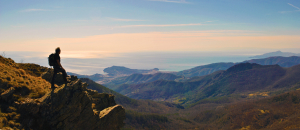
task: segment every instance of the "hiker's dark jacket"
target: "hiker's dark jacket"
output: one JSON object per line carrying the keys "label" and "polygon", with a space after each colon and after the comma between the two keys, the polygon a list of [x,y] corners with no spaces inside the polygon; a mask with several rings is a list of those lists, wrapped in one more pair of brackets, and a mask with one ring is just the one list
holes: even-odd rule
{"label": "hiker's dark jacket", "polygon": [[58,59],[60,63],[60,58],[59,54],[55,53],[54,58],[54,63],[53,67],[56,68],[60,68],[59,64],[57,62]]}

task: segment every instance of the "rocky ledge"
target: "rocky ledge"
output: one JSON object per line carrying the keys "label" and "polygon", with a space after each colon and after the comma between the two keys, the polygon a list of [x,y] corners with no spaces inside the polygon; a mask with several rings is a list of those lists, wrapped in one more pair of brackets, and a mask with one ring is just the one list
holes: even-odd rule
{"label": "rocky ledge", "polygon": [[[73,76],[67,78],[72,81],[66,85],[61,82],[62,77],[57,75],[57,82],[58,88],[57,88],[46,94],[42,97],[38,99],[27,99],[21,102],[14,102],[14,106],[19,110],[23,118],[22,122],[19,122],[22,124],[21,129],[33,129],[66,130],[72,129],[73,130],[86,130],[84,129],[95,130],[97,129],[102,130],[117,130],[124,126],[125,114],[125,109],[121,106],[116,104],[114,100],[114,96],[111,94],[99,93],[93,90],[87,89],[87,84],[82,82],[77,77]],[[53,70],[49,69],[50,70],[41,77],[46,80],[50,81]]]}

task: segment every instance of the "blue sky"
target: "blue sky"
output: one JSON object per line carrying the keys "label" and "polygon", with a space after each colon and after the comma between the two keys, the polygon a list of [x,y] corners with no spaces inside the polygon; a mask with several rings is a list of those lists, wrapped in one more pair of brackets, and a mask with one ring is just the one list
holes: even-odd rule
{"label": "blue sky", "polygon": [[55,0],[51,1],[41,0],[0,0],[0,39],[1,51],[51,51],[58,46],[67,52],[75,51],[116,53],[121,52],[160,51],[226,51],[251,50],[255,51],[260,50],[288,50],[292,48],[300,48],[300,23],[300,0],[187,0],[90,0],[86,1],[70,0]]}
{"label": "blue sky", "polygon": [[47,66],[47,57],[57,47],[61,47],[62,64],[68,71],[83,74],[103,73],[103,68],[117,65],[140,69],[147,69],[158,68],[164,70],[177,71],[215,62],[237,62],[245,60],[250,56],[279,50],[288,52],[300,53],[300,0],[294,0],[88,0],[84,1],[72,0],[0,0],[0,52],[4,52],[17,62],[29,62]]}

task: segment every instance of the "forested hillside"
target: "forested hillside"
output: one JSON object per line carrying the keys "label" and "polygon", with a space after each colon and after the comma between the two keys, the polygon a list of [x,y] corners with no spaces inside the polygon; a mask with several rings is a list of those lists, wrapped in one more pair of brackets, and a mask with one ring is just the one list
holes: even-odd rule
{"label": "forested hillside", "polygon": [[217,72],[210,75],[199,77],[195,77],[188,80],[184,82],[179,82],[162,80],[158,80],[153,82],[140,84],[126,84],[122,85],[114,90],[118,92],[132,98],[139,99],[149,99],[159,101],[167,101],[184,105],[190,105],[196,103],[201,100],[207,98],[229,96],[233,94],[242,96],[259,91],[263,91],[273,93],[276,91],[285,91],[291,89],[297,89],[294,85],[300,81],[300,65],[294,66],[290,68],[283,68],[277,65],[271,65],[265,66],[257,64],[242,63],[234,66],[224,71]]}

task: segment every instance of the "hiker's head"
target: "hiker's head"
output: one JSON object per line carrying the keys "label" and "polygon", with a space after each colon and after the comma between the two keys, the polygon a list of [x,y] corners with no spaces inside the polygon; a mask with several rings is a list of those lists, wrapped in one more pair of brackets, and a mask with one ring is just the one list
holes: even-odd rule
{"label": "hiker's head", "polygon": [[56,54],[60,54],[61,50],[60,51],[60,47],[57,47],[55,50]]}

